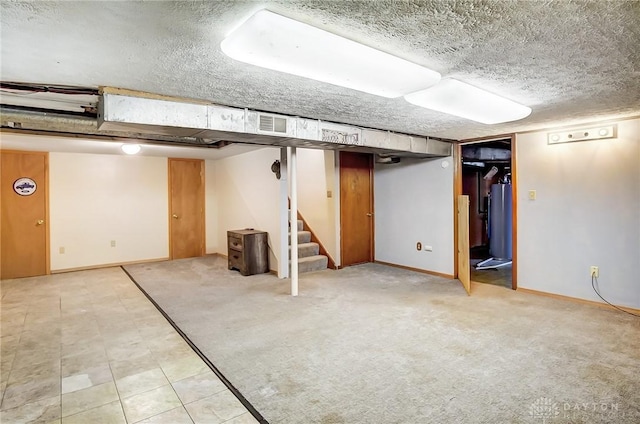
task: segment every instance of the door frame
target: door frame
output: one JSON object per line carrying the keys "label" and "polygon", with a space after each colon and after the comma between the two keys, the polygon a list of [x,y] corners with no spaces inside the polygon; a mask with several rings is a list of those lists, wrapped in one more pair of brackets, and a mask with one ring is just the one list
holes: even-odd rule
{"label": "door frame", "polygon": [[[456,222],[458,225],[458,238],[456,239],[459,247],[461,244],[462,249],[457,252],[458,266],[456,270],[458,279],[462,284],[468,295],[471,295],[469,240],[469,195],[459,195],[456,199]],[[461,271],[465,275],[460,275]]]}
{"label": "door frame", "polygon": [[[517,267],[518,263],[517,258],[517,205],[518,193],[517,184],[518,180],[517,167],[517,138],[515,134],[509,134],[501,136],[495,136],[464,140],[460,141],[454,145],[454,218],[456,218],[457,209],[456,202],[459,195],[462,195],[462,145],[477,144],[497,140],[510,139],[511,147],[512,215],[512,289],[517,290]],[[458,278],[458,226],[457,219],[454,219],[454,278]]]}
{"label": "door frame", "polygon": [[344,248],[343,243],[344,237],[342,223],[342,212],[344,205],[342,194],[341,185],[343,172],[342,163],[342,153],[356,153],[366,155],[368,156],[369,178],[370,182],[369,187],[369,199],[371,207],[371,224],[369,233],[370,243],[369,242],[370,247],[369,262],[374,262],[375,256],[375,222],[374,183],[374,169],[373,154],[358,152],[353,152],[340,150],[338,151],[339,173],[338,188],[340,188],[339,192],[340,216],[340,266],[337,268],[344,268]]}
{"label": "door frame", "polygon": [[167,158],[168,182],[168,216],[167,214],[168,224],[169,259],[173,261],[174,257],[172,238],[172,227],[173,223],[172,218],[172,180],[171,161],[201,162],[200,182],[201,181],[199,196],[202,200],[202,211],[201,215],[202,229],[202,243],[200,247],[200,256],[204,256],[206,253],[206,214],[205,179],[206,165],[204,159],[180,158]]}
{"label": "door frame", "polygon": [[[32,154],[43,155],[44,159],[44,186],[45,194],[44,198],[45,204],[45,217],[44,217],[46,225],[45,232],[45,275],[51,275],[50,254],[50,212],[49,207],[50,203],[49,198],[49,152],[39,151],[18,150],[6,149],[0,149],[0,156],[6,153],[19,154]],[[0,198],[0,203],[3,201]]]}

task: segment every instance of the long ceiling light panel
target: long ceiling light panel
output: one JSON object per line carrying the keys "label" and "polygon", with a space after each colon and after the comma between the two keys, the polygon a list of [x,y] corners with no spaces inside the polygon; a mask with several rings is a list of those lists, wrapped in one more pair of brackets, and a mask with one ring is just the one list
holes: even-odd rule
{"label": "long ceiling light panel", "polygon": [[435,86],[406,95],[405,99],[411,103],[426,108],[468,119],[485,124],[497,124],[522,119],[530,115],[531,108],[463,82],[453,79],[445,79]]}
{"label": "long ceiling light panel", "polygon": [[267,10],[260,10],[228,35],[221,43],[221,49],[228,56],[236,60],[266,68],[390,98],[399,97],[432,86],[440,80],[440,74],[411,62],[317,28],[274,13]]}

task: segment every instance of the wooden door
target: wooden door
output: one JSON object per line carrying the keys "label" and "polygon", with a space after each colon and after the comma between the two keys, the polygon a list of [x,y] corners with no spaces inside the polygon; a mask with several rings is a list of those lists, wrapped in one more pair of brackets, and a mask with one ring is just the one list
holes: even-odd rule
{"label": "wooden door", "polygon": [[202,256],[205,254],[204,192],[204,161],[191,159],[175,159],[169,158],[169,168],[170,214],[169,218],[170,236],[170,259],[177,259]]}
{"label": "wooden door", "polygon": [[48,185],[48,154],[41,152],[30,152],[0,151],[1,161],[1,266],[0,278],[5,279],[43,275],[49,273],[48,254],[48,225],[47,221]]}
{"label": "wooden door", "polygon": [[347,152],[340,152],[340,172],[341,260],[342,266],[346,266],[373,261],[373,200],[372,177],[372,156],[368,154]]}
{"label": "wooden door", "polygon": [[459,195],[457,199],[458,238],[457,247],[458,245],[458,277],[468,294],[470,295],[471,290],[470,279],[470,260],[469,237],[469,196],[465,195]]}

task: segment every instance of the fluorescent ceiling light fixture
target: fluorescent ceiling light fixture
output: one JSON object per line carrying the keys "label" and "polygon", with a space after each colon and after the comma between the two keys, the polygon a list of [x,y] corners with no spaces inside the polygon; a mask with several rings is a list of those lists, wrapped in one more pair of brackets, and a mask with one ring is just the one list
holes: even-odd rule
{"label": "fluorescent ceiling light fixture", "polygon": [[138,144],[122,144],[121,148],[123,152],[129,155],[133,155],[139,153],[141,150],[141,146]]}
{"label": "fluorescent ceiling light fixture", "polygon": [[485,124],[495,124],[523,119],[531,114],[531,108],[465,83],[454,79],[445,79],[433,87],[403,96],[407,101],[413,104],[430,109],[468,119]]}
{"label": "fluorescent ceiling light fixture", "polygon": [[228,56],[239,61],[266,68],[381,96],[391,98],[399,97],[431,86],[440,80],[440,74],[436,72],[411,62],[317,28],[271,12],[267,10],[260,10],[228,35],[221,43],[221,49]]}

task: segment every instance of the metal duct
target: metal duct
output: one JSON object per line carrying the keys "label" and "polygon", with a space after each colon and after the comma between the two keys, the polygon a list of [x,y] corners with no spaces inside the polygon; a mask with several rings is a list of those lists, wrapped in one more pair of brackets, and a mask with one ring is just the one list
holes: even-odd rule
{"label": "metal duct", "polygon": [[468,146],[464,146],[462,155],[464,160],[473,161],[484,161],[488,162],[495,161],[510,161],[511,155],[510,147],[508,145],[502,148],[492,147],[486,147],[479,145],[472,145]]}
{"label": "metal duct", "polygon": [[96,118],[65,114],[59,111],[49,112],[23,110],[0,105],[0,125],[4,128],[9,128],[34,131],[96,136],[101,138],[118,140],[124,138],[145,140],[153,143],[157,143],[215,148],[223,147],[228,143],[219,141],[180,137],[138,133],[131,131],[98,131]]}
{"label": "metal duct", "polygon": [[352,126],[305,118],[287,116],[238,108],[208,104],[183,102],[119,94],[103,93],[99,102],[98,117],[98,130],[121,131],[168,136],[189,137],[199,139],[218,140],[274,146],[292,146],[306,148],[331,149],[347,149],[400,157],[406,156],[417,157],[443,157],[451,155],[452,148],[451,143],[418,136],[412,136],[385,131],[366,129]]}

